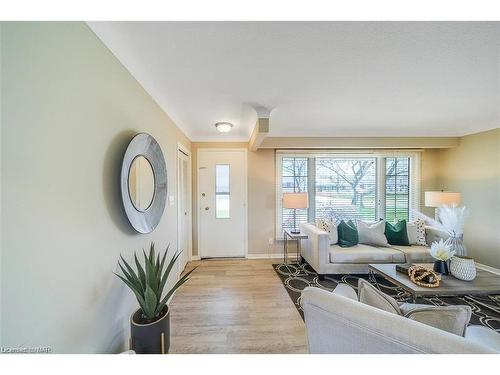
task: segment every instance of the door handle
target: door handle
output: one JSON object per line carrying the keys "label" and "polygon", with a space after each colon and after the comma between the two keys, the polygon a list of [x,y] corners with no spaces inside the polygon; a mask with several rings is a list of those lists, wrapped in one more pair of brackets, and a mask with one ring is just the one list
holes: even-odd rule
{"label": "door handle", "polygon": [[206,208],[205,206],[205,210],[208,211],[209,209],[208,205]]}

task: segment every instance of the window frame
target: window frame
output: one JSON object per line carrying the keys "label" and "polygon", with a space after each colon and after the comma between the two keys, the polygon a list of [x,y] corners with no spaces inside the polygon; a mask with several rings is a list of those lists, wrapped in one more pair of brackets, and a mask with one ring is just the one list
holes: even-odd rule
{"label": "window frame", "polygon": [[276,240],[283,240],[282,215],[282,159],[288,157],[308,157],[308,189],[309,197],[308,222],[314,221],[315,217],[315,209],[314,204],[316,191],[315,190],[316,179],[315,172],[315,163],[312,159],[318,157],[329,157],[336,156],[340,158],[365,157],[376,157],[376,200],[375,209],[377,218],[385,219],[385,196],[386,182],[385,180],[386,162],[385,158],[392,157],[406,157],[410,159],[410,172],[409,180],[410,184],[409,193],[409,220],[413,219],[412,211],[420,208],[421,171],[420,167],[422,150],[330,150],[326,151],[296,150],[276,150],[275,165],[276,218],[275,226],[276,230],[275,236]]}

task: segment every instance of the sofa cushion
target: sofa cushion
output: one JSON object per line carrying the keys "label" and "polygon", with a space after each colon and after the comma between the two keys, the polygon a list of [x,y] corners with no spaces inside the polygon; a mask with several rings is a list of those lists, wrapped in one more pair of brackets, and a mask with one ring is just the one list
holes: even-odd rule
{"label": "sofa cushion", "polygon": [[395,245],[391,245],[391,248],[398,250],[404,253],[406,259],[405,263],[432,263],[436,260],[430,255],[429,248],[425,246],[420,246],[416,245],[410,246]]}
{"label": "sofa cushion", "polygon": [[378,263],[405,263],[405,256],[403,252],[389,247],[377,247],[361,244],[359,244],[348,248],[343,248],[338,245],[334,245],[330,246],[330,262],[333,263],[361,264]]}
{"label": "sofa cushion", "polygon": [[394,314],[401,315],[401,312],[398,304],[395,299],[379,290],[374,286],[367,281],[360,278],[358,282],[358,294],[359,302],[369,305]]}
{"label": "sofa cushion", "polygon": [[385,235],[385,222],[382,220],[375,223],[371,224],[366,223],[360,220],[356,220],[356,224],[358,232],[359,240],[359,244],[365,244],[375,246],[382,246],[384,247],[388,245],[387,239]]}
{"label": "sofa cushion", "polygon": [[358,232],[355,224],[350,220],[346,222],[342,220],[339,224],[337,228],[338,232],[338,244],[342,247],[351,247],[357,245],[359,242]]}
{"label": "sofa cushion", "polygon": [[399,220],[396,224],[392,224],[386,221],[385,228],[385,234],[389,244],[394,245],[410,245],[408,238],[406,226],[406,220]]}

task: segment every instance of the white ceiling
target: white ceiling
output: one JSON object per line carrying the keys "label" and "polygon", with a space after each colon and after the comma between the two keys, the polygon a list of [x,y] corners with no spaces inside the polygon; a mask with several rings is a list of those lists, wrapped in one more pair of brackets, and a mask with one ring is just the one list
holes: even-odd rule
{"label": "white ceiling", "polygon": [[[257,117],[251,106],[262,106],[272,110],[270,118],[270,136],[457,136],[500,127],[500,23],[452,22],[88,22],[91,28],[185,133],[194,141],[247,141]],[[235,126],[229,134],[219,134],[212,125],[219,121],[231,121]]]}

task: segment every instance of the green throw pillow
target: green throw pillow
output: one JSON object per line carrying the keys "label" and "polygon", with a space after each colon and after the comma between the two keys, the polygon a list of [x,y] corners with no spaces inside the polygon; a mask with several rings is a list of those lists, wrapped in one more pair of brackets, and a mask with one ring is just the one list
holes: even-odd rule
{"label": "green throw pillow", "polygon": [[386,222],[385,227],[385,234],[389,244],[393,245],[397,245],[410,246],[408,238],[406,224],[406,220],[402,220],[393,225],[393,224]]}
{"label": "green throw pillow", "polygon": [[339,246],[344,247],[352,247],[358,244],[359,242],[358,232],[355,224],[350,220],[346,223],[343,219],[337,227],[338,233],[338,242]]}

